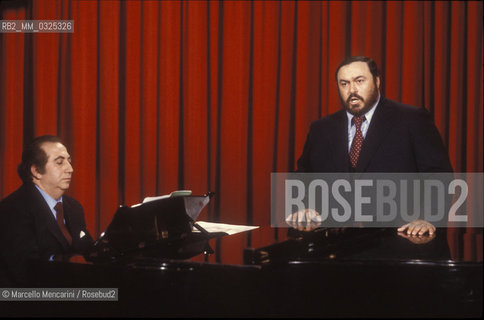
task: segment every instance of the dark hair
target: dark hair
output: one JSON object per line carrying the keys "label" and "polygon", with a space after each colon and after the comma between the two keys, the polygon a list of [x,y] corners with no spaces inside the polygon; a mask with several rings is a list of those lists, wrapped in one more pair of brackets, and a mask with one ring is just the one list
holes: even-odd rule
{"label": "dark hair", "polygon": [[337,75],[341,67],[350,64],[354,62],[363,62],[367,63],[368,66],[370,71],[373,76],[373,79],[376,84],[376,78],[381,76],[381,73],[375,61],[370,58],[363,56],[351,56],[344,59],[340,64],[337,69],[335,73],[335,79],[337,82]]}
{"label": "dark hair", "polygon": [[50,135],[44,135],[36,138],[28,145],[24,147],[22,154],[22,160],[17,169],[18,174],[20,178],[24,183],[32,181],[32,177],[31,168],[33,164],[41,174],[45,172],[45,166],[48,160],[48,156],[42,148],[43,144],[48,142],[57,143],[57,142],[62,143],[62,141],[59,137]]}

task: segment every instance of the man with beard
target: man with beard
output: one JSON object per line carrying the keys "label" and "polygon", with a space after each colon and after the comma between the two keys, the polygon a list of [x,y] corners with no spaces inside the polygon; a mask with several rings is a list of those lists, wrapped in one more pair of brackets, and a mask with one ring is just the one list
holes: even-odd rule
{"label": "man with beard", "polygon": [[[304,147],[302,154],[297,163],[299,172],[327,173],[332,172],[370,172],[391,173],[434,172],[453,172],[447,151],[429,113],[423,108],[417,108],[386,99],[380,94],[381,78],[376,62],[367,57],[355,56],[345,59],[337,68],[335,76],[343,109],[338,111],[312,123]],[[431,223],[421,220],[416,220],[398,228],[398,232],[405,232],[409,235],[422,235],[428,233],[432,235],[436,229]],[[288,221],[314,220],[316,213],[312,208],[292,215]]]}

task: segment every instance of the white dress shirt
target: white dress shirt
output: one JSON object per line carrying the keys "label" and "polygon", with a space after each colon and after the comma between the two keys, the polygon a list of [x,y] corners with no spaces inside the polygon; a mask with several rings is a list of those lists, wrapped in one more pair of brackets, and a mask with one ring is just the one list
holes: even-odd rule
{"label": "white dress shirt", "polygon": [[35,185],[42,195],[44,199],[48,205],[55,219],[57,219],[56,216],[57,213],[55,209],[53,208],[56,206],[57,202],[62,202],[62,198],[61,196],[59,200],[56,200],[46,193],[40,188],[36,185]]}

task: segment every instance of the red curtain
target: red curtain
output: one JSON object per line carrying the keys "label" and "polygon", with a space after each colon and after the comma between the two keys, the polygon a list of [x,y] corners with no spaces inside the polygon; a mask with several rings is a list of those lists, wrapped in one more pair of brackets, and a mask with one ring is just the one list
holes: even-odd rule
{"label": "red curtain", "polygon": [[[34,0],[1,2],[1,20],[74,19],[75,32],[71,34],[0,34],[0,198],[4,197],[21,185],[16,172],[23,144],[39,134],[55,134],[63,138],[74,160],[75,176],[69,193],[83,204],[89,229],[96,237],[105,229],[119,204],[132,205],[147,196],[165,194],[177,189],[191,189],[196,195],[212,191],[217,193],[199,219],[229,223],[268,226],[270,222],[270,173],[293,171],[311,122],[340,108],[334,77],[335,68],[346,55],[366,55],[374,58],[382,69],[384,96],[430,110],[448,148],[456,172],[483,172],[482,2],[469,1],[404,1],[307,1],[68,1]],[[284,237],[287,230],[265,228],[261,231],[228,237],[217,245],[216,261],[242,262],[242,247],[258,247]],[[467,256],[482,258],[482,233],[469,228],[466,232],[450,231],[453,255],[464,242]]]}

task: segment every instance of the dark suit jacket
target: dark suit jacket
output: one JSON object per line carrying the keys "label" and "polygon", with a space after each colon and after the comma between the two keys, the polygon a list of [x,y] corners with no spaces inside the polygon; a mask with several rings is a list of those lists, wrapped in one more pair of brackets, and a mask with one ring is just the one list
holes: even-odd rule
{"label": "dark suit jacket", "polygon": [[[85,253],[92,246],[93,240],[86,228],[83,209],[79,202],[69,196],[63,195],[64,215],[67,227],[72,237],[72,246],[70,246],[60,230],[50,209],[42,196],[33,183],[26,183],[0,202],[0,269],[3,265],[4,274],[11,285],[22,285],[29,280],[28,261],[32,259],[39,259],[48,260],[52,255],[81,253]],[[81,231],[85,234],[81,239]]]}
{"label": "dark suit jacket", "polygon": [[[355,172],[452,172],[452,170],[447,151],[429,113],[423,108],[417,108],[392,101],[382,97],[375,111],[361,149]],[[302,154],[297,163],[299,172],[350,172],[348,148],[348,128],[346,111],[343,109],[339,111],[312,123],[304,147]]]}

